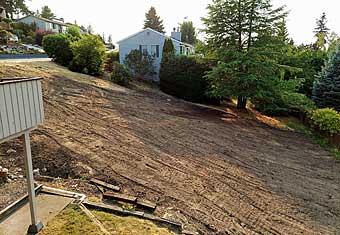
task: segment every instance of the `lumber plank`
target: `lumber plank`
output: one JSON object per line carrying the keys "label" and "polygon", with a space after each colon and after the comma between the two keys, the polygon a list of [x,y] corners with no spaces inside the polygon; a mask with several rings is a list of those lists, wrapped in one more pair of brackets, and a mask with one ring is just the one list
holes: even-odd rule
{"label": "lumber plank", "polygon": [[116,192],[120,191],[120,187],[115,185],[109,184],[103,181],[96,179],[92,178],[90,181],[91,183],[102,186],[108,189],[115,191],[118,191]]}

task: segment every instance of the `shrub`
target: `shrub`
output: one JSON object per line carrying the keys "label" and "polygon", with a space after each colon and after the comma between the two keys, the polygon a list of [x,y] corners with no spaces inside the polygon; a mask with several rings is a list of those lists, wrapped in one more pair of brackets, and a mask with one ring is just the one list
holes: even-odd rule
{"label": "shrub", "polygon": [[117,51],[113,51],[115,52],[110,52],[105,54],[104,65],[104,67],[105,71],[112,72],[113,70],[114,63],[117,62],[119,63],[120,61],[119,56],[119,52]]}
{"label": "shrub", "polygon": [[48,56],[54,60],[56,62],[62,65],[69,65],[73,58],[73,56],[70,45],[71,43],[70,39],[67,35],[63,34],[55,34],[51,35],[48,35],[43,38],[43,47]]}
{"label": "shrub", "polygon": [[134,76],[138,76],[142,78],[146,78],[146,77],[155,75],[154,59],[155,58],[148,54],[143,54],[138,50],[132,50],[126,57],[124,61],[124,63],[131,72],[132,72]]}
{"label": "shrub", "polygon": [[165,58],[169,56],[174,56],[175,54],[175,50],[172,40],[169,38],[165,40],[163,48],[163,58]]}
{"label": "shrub", "polygon": [[74,71],[92,75],[100,75],[103,71],[103,61],[105,53],[105,46],[101,39],[95,35],[86,35],[79,40],[71,43],[71,49],[74,57],[70,65],[70,69]]}
{"label": "shrub", "polygon": [[131,78],[131,74],[127,68],[123,65],[122,65],[118,62],[113,62],[112,65],[112,72],[110,77],[112,81],[118,84],[123,86],[127,86],[129,83]]}
{"label": "shrub", "polygon": [[82,36],[81,31],[79,27],[75,25],[71,25],[73,26],[69,26],[66,31],[66,34],[69,34],[71,36],[77,38],[75,39],[80,39]]}
{"label": "shrub", "polygon": [[311,112],[311,118],[310,116],[313,125],[317,127],[319,130],[329,132],[327,133],[333,134],[340,133],[340,114],[336,111],[334,109],[326,108],[324,109],[318,109]]}
{"label": "shrub", "polygon": [[49,30],[48,31],[42,30],[36,30],[35,38],[35,42],[37,45],[42,46],[42,42],[44,37],[51,34],[54,34],[54,32]]}
{"label": "shrub", "polygon": [[206,95],[208,84],[206,80],[205,75],[207,71],[211,70],[211,65],[207,61],[199,60],[194,57],[189,57],[181,56],[179,57],[168,57],[167,60],[163,60],[161,65],[160,74],[160,87],[162,91],[168,94],[193,102],[209,102],[213,99],[209,99]]}

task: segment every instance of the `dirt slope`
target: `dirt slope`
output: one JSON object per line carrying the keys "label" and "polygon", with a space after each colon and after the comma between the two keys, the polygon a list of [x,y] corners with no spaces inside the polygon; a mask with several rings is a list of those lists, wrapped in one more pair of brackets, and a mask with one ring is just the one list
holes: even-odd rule
{"label": "dirt slope", "polygon": [[[189,228],[194,228],[202,234],[307,234],[340,234],[340,161],[300,134],[273,128],[255,120],[251,115],[241,115],[237,117],[196,107],[149,89],[136,88],[132,90],[119,87],[102,80],[72,73],[45,61],[44,63],[17,66],[0,64],[0,76],[8,76],[13,74],[44,75],[44,101],[46,116],[45,124],[38,130],[34,132],[33,138],[34,165],[40,168],[47,167],[47,175],[65,177],[82,178],[94,175],[105,180],[118,183],[129,193],[145,197],[158,202],[159,206],[157,213],[173,219],[181,220]],[[14,146],[21,152],[19,143],[15,141],[2,146],[2,151]],[[21,166],[22,161],[16,163]]]}

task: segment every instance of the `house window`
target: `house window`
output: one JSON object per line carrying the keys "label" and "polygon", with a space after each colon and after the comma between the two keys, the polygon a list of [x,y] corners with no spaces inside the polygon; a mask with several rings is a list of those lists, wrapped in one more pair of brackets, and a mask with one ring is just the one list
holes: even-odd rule
{"label": "house window", "polygon": [[152,45],[151,48],[151,55],[157,58],[159,58],[160,55],[159,54],[160,49],[159,51],[159,45]]}
{"label": "house window", "polygon": [[184,47],[180,46],[180,55],[184,54],[183,53],[183,48]]}
{"label": "house window", "polygon": [[139,49],[141,53],[142,51],[142,54],[148,54],[147,45],[139,45]]}
{"label": "house window", "polygon": [[52,24],[53,29],[56,29],[56,25],[57,24],[53,23]]}

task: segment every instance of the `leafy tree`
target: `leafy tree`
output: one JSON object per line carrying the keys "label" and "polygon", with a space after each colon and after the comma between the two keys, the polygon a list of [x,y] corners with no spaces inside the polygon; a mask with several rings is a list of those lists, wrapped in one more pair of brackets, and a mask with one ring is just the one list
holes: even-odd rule
{"label": "leafy tree", "polygon": [[323,108],[333,108],[338,111],[340,111],[340,46],[338,46],[337,50],[330,53],[329,58],[319,75],[317,80],[315,81],[313,89],[313,99],[318,107]]}
{"label": "leafy tree", "polygon": [[340,43],[340,39],[339,35],[334,32],[332,32],[329,38],[329,46],[328,51],[329,53],[336,50],[338,46]]}
{"label": "leafy tree", "polygon": [[28,8],[25,0],[0,0],[0,6],[4,7],[6,12],[7,18],[9,18],[14,19],[14,15],[21,14],[19,13],[27,15],[32,13]]}
{"label": "leafy tree", "polygon": [[192,21],[185,21],[181,24],[180,25],[180,31],[182,35],[182,39],[181,37],[182,42],[185,42],[193,45],[195,44],[197,40],[196,35],[196,30],[194,26]]}
{"label": "leafy tree", "polygon": [[170,38],[166,38],[164,43],[163,50],[163,58],[166,58],[168,56],[174,56],[175,54],[175,50],[172,40]]}
{"label": "leafy tree", "polygon": [[314,31],[315,35],[315,36],[317,40],[314,45],[316,49],[321,49],[325,50],[326,49],[326,45],[328,41],[329,30],[330,30],[327,26],[327,18],[325,13],[322,14],[322,15],[316,22],[317,25]]}
{"label": "leafy tree", "polygon": [[100,75],[103,71],[103,63],[105,52],[105,46],[100,37],[96,35],[85,35],[79,40],[71,43],[71,48],[73,55],[73,59],[70,65],[70,69],[74,71],[92,75]]}
{"label": "leafy tree", "polygon": [[124,63],[131,72],[132,72],[134,76],[139,76],[144,79],[145,78],[149,76],[153,76],[155,73],[154,61],[154,57],[146,53],[144,54],[138,50],[132,50],[126,57],[124,61]]}
{"label": "leafy tree", "polygon": [[254,98],[262,95],[261,92],[267,89],[268,81],[275,76],[276,56],[276,40],[273,35],[277,29],[277,24],[285,18],[284,7],[273,9],[272,5],[270,0],[213,0],[213,3],[208,6],[208,16],[202,19],[206,27],[204,30],[207,36],[207,42],[210,49],[215,52],[218,57],[222,62],[206,75],[210,81],[210,95],[220,98],[227,96],[238,96],[238,102],[237,107],[245,110],[248,98]]}
{"label": "leafy tree", "polygon": [[67,27],[66,34],[72,35],[70,36],[77,38],[75,39],[80,39],[82,36],[81,31],[79,27],[75,25],[70,25],[72,26]]}
{"label": "leafy tree", "polygon": [[56,16],[48,6],[43,6],[41,10],[40,16],[47,19],[52,19],[56,17]]}
{"label": "leafy tree", "polygon": [[146,20],[144,22],[144,29],[149,28],[153,29],[161,33],[165,33],[163,24],[163,20],[160,19],[160,16],[158,16],[155,8],[153,7],[152,6],[148,12],[147,12],[145,16],[146,16]]}

